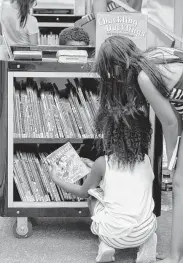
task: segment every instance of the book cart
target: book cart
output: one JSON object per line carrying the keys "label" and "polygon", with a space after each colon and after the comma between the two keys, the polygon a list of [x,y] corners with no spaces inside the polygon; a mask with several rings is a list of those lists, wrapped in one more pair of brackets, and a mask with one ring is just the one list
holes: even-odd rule
{"label": "book cart", "polygon": [[[76,202],[78,201],[40,202],[23,202],[20,198],[14,182],[13,170],[14,152],[17,149],[25,150],[36,149],[49,149],[56,145],[57,147],[69,141],[78,149],[82,143],[84,146],[85,144],[92,145],[94,139],[90,138],[35,138],[14,138],[13,124],[14,112],[13,98],[14,94],[14,82],[20,78],[23,79],[33,79],[37,81],[39,79],[48,79],[54,82],[57,80],[57,83],[61,82],[66,79],[83,78],[89,83],[98,76],[94,73],[87,71],[84,65],[76,64],[61,64],[54,62],[37,62],[15,61],[7,62],[1,61],[0,64],[1,95],[0,106],[0,189],[0,216],[7,217],[15,217],[16,219],[13,228],[14,235],[19,238],[24,238],[30,236],[32,233],[32,224],[30,218],[43,217],[89,217],[89,212],[86,201]],[[155,214],[159,217],[161,208],[161,174],[162,152],[162,134],[160,125],[152,111],[150,111],[150,118],[151,118],[154,130],[152,138],[152,146],[149,154],[151,158],[155,174],[154,188],[155,208]],[[90,152],[88,152],[86,157],[90,157]]]}

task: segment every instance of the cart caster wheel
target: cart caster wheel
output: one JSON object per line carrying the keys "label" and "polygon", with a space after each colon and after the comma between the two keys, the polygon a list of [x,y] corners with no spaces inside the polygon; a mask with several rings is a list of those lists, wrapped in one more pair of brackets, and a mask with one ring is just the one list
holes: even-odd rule
{"label": "cart caster wheel", "polygon": [[33,231],[32,227],[32,223],[29,221],[28,220],[27,225],[23,225],[23,224],[18,227],[17,222],[17,220],[16,220],[13,226],[13,233],[15,237],[20,239],[23,238],[27,238],[31,236]]}
{"label": "cart caster wheel", "polygon": [[35,218],[30,217],[29,219],[28,217],[28,221],[32,224],[33,227],[38,225],[38,223]]}

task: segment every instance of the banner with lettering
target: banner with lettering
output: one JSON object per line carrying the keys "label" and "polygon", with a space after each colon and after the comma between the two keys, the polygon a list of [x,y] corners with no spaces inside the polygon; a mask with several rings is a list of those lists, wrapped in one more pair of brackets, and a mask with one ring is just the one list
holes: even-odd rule
{"label": "banner with lettering", "polygon": [[129,38],[142,50],[146,50],[147,46],[147,15],[140,13],[136,12],[130,13],[124,12],[118,13],[99,13],[97,14],[96,29],[96,54],[97,54],[102,43],[109,37],[113,35],[121,35]]}

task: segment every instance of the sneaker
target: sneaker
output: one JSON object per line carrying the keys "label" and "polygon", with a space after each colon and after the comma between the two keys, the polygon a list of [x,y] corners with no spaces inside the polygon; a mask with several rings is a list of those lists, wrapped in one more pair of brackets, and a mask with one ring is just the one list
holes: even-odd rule
{"label": "sneaker", "polygon": [[111,247],[110,247],[102,241],[101,241],[99,245],[99,247],[98,254],[96,258],[96,262],[111,262],[115,261],[114,255],[115,253],[115,249]]}

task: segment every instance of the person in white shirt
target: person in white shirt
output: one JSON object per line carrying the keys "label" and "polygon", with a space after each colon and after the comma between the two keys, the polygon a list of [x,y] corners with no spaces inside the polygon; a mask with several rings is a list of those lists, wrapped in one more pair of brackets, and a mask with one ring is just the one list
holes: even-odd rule
{"label": "person in white shirt", "polygon": [[[52,164],[50,171],[53,181],[60,187],[76,196],[83,198],[89,197],[89,206],[92,221],[91,228],[92,233],[98,236],[100,243],[96,262],[110,262],[114,260],[115,249],[122,249],[136,247],[140,247],[137,257],[136,263],[148,263],[156,261],[156,252],[157,238],[156,233],[157,221],[154,212],[154,202],[152,194],[154,175],[149,158],[147,154],[150,146],[152,132],[148,114],[148,105],[136,81],[140,68],[136,60],[126,54],[123,56],[128,60],[127,65],[120,56],[120,51],[123,39],[114,46],[114,50],[108,42],[99,52],[94,71],[100,75],[100,86],[99,107],[95,121],[96,136],[102,137],[102,146],[98,148],[104,150],[105,155],[98,158],[91,167],[91,173],[84,181],[83,185],[71,184],[62,180],[58,174],[58,168],[56,164]],[[131,40],[129,46],[135,49]],[[98,190],[104,197],[98,196]],[[108,51],[106,55],[103,49]],[[128,38],[125,46],[128,44]]]}
{"label": "person in white shirt", "polygon": [[1,20],[3,31],[5,35],[7,41],[10,46],[15,45],[37,45],[38,43],[38,37],[39,31],[37,19],[34,16],[30,15],[30,9],[36,5],[38,3],[34,0],[10,0],[12,1],[3,4],[1,13]]}

